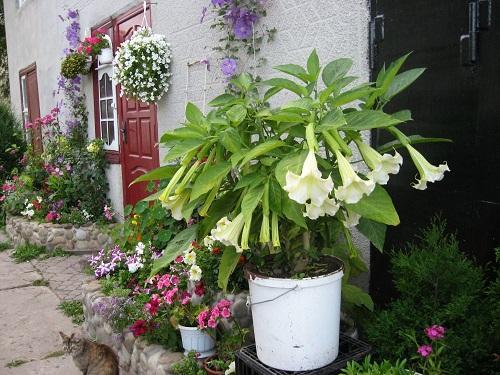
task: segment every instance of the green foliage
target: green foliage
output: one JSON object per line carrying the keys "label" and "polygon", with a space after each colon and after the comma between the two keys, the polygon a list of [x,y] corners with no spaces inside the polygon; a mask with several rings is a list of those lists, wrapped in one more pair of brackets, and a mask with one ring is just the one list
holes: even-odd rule
{"label": "green foliage", "polygon": [[58,307],[66,316],[70,317],[73,323],[79,325],[83,323],[84,321],[83,306],[81,301],[73,300],[67,300],[69,301],[64,301],[60,303]]}
{"label": "green foliage", "polygon": [[48,253],[46,247],[31,244],[27,244],[18,246],[12,253],[11,255],[14,259],[16,263],[19,263],[29,261],[39,257],[40,255]]}
{"label": "green foliage", "polygon": [[425,337],[422,329],[435,323],[446,327],[446,355],[442,358],[443,366],[451,374],[489,374],[499,370],[498,363],[493,362],[493,355],[500,345],[498,333],[500,328],[500,279],[487,283],[483,270],[475,265],[460,252],[458,242],[455,236],[445,232],[445,222],[439,219],[434,219],[429,227],[422,232],[417,241],[411,243],[403,250],[394,253],[391,260],[395,286],[399,293],[399,298],[395,300],[385,309],[377,312],[376,317],[367,322],[365,328],[369,342],[373,345],[377,358],[395,360],[399,358],[411,358],[415,353],[415,344],[409,337],[417,332],[416,340],[421,343]]}
{"label": "green foliage", "polygon": [[8,242],[0,242],[0,252],[3,252],[4,251],[12,248],[11,244]]}
{"label": "green foliage", "polygon": [[77,77],[78,75],[88,73],[87,62],[87,56],[83,54],[77,53],[71,53],[65,57],[61,64],[61,75],[68,79],[72,79]]}
{"label": "green foliage", "polygon": [[180,361],[172,365],[171,369],[174,375],[205,375],[205,371],[201,369],[196,358],[196,352],[190,352],[187,357],[184,358]]}
{"label": "green foliage", "polygon": [[0,185],[11,173],[15,169],[21,167],[20,161],[26,149],[26,144],[22,132],[21,124],[19,120],[12,110],[8,102],[0,101]]}
{"label": "green foliage", "polygon": [[385,360],[381,362],[376,362],[371,360],[371,356],[367,356],[362,362],[353,362],[355,361],[348,362],[346,367],[341,372],[341,374],[346,375],[412,375],[415,373],[413,371],[406,369],[406,360],[397,360],[393,365],[390,361]]}
{"label": "green foliage", "polygon": [[35,286],[44,286],[48,287],[50,284],[51,283],[47,280],[43,279],[40,279],[33,281],[32,285]]}

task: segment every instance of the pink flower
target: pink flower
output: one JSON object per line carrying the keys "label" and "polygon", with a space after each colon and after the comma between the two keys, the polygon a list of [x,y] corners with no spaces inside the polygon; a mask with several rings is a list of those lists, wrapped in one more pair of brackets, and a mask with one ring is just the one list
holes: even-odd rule
{"label": "pink flower", "polygon": [[231,313],[229,309],[227,308],[223,308],[221,312],[221,316],[226,319],[230,317],[231,315]]}
{"label": "pink flower", "polygon": [[220,315],[220,311],[218,307],[214,307],[211,312],[211,318],[215,319],[219,317]]}
{"label": "pink flower", "polygon": [[216,319],[215,319],[211,317],[210,317],[208,321],[208,324],[207,324],[209,328],[215,328],[217,327],[217,323]]}
{"label": "pink flower", "polygon": [[145,304],[145,309],[153,316],[155,316],[157,313],[161,302],[161,298],[156,294],[153,294],[149,302]]}
{"label": "pink flower", "polygon": [[170,305],[173,303],[175,298],[178,291],[178,289],[176,286],[175,288],[163,292],[163,294],[165,298],[166,303]]}
{"label": "pink flower", "polygon": [[171,275],[167,274],[163,275],[163,277],[162,275],[157,284],[158,289],[160,289],[167,288],[171,286],[171,280],[170,282]]}
{"label": "pink flower", "polygon": [[195,289],[194,291],[196,295],[201,297],[202,296],[205,294],[205,290],[203,282],[199,282],[195,285]]}
{"label": "pink flower", "polygon": [[422,345],[418,347],[417,352],[419,354],[423,357],[425,358],[429,356],[432,352],[433,351],[432,346],[428,345]]}
{"label": "pink flower", "polygon": [[147,331],[147,325],[146,321],[142,320],[138,320],[134,322],[134,324],[130,327],[130,331],[133,333],[134,337],[137,337],[142,335],[146,333]]}
{"label": "pink flower", "polygon": [[204,310],[200,312],[197,318],[198,322],[198,325],[200,329],[203,329],[207,327],[206,323],[207,317],[208,319],[209,312],[208,310]]}
{"label": "pink flower", "polygon": [[173,285],[178,285],[179,283],[179,277],[175,275],[172,275],[171,280],[170,280]]}
{"label": "pink flower", "polygon": [[178,263],[183,263],[184,259],[183,256],[180,255],[176,257],[174,261],[174,263],[180,264]]}
{"label": "pink flower", "polygon": [[436,325],[432,325],[432,326],[425,328],[425,330],[424,331],[428,338],[434,341],[439,340],[443,338],[446,331],[444,327]]}
{"label": "pink flower", "polygon": [[226,299],[221,299],[217,304],[217,306],[219,309],[228,308],[231,306],[232,302]]}
{"label": "pink flower", "polygon": [[188,304],[190,302],[191,298],[191,294],[189,292],[185,291],[184,291],[181,296],[181,304],[184,305]]}

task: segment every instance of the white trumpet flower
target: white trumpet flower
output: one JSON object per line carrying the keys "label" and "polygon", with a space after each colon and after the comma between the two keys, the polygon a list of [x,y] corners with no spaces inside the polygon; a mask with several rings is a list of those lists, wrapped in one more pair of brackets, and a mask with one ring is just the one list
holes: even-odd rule
{"label": "white trumpet flower", "polygon": [[424,157],[424,156],[415,149],[410,145],[406,145],[410,155],[420,175],[420,179],[416,179],[418,183],[413,183],[412,187],[419,190],[425,190],[427,187],[427,182],[433,182],[442,180],[444,177],[444,172],[451,171],[446,163],[435,166],[429,163]]}
{"label": "white trumpet flower", "polygon": [[352,228],[358,225],[361,217],[362,216],[348,209],[344,212],[345,219],[346,220],[342,221],[345,227],[348,228]]}
{"label": "white trumpet flower", "polygon": [[330,216],[334,216],[337,212],[340,206],[334,199],[327,198],[321,206],[317,206],[312,203],[310,204],[306,204],[306,212],[303,213],[304,216],[309,218],[315,220],[321,216],[325,216],[325,214]]}
{"label": "white trumpet flower", "polygon": [[333,182],[330,176],[325,179],[321,178],[322,175],[320,170],[318,169],[315,155],[313,151],[309,151],[302,168],[302,172],[300,176],[290,171],[287,172],[286,177],[286,184],[283,189],[288,192],[289,198],[301,204],[310,203],[320,207],[333,189]]}
{"label": "white trumpet flower", "polygon": [[239,244],[239,240],[244,224],[244,218],[242,212],[235,217],[233,221],[228,220],[227,217],[224,217],[217,222],[217,226],[211,232],[211,236],[214,240],[222,242],[225,246],[234,246],[238,252],[243,252]]}
{"label": "white trumpet flower", "polygon": [[371,194],[375,188],[375,183],[372,179],[365,180],[361,179],[356,173],[346,158],[337,149],[336,154],[339,171],[342,179],[343,185],[335,189],[335,197],[339,200],[341,200],[349,204],[357,203],[363,196]]}
{"label": "white trumpet flower", "polygon": [[185,193],[182,194],[170,196],[163,201],[162,200],[162,205],[171,211],[171,215],[174,219],[179,221],[183,219],[182,209],[184,205],[187,201],[189,197],[189,195]]}
{"label": "white trumpet flower", "polygon": [[389,174],[398,174],[403,161],[401,155],[395,151],[394,156],[387,154],[382,155],[370,146],[360,141],[356,142],[365,162],[371,170],[367,175],[368,178],[381,185],[386,185],[389,179]]}

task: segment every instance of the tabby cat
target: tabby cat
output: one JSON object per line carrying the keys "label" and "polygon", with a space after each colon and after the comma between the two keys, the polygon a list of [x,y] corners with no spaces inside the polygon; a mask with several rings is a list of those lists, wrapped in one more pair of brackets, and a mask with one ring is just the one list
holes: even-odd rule
{"label": "tabby cat", "polygon": [[73,332],[70,337],[59,331],[59,333],[62,339],[65,352],[72,355],[76,367],[82,371],[84,375],[119,375],[119,368],[118,359],[114,352],[107,346],[102,344],[96,343],[82,337],[77,337]]}

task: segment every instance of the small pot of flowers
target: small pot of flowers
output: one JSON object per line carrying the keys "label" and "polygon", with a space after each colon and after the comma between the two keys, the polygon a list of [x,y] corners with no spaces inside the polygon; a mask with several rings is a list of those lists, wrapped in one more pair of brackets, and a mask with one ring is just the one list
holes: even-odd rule
{"label": "small pot of flowers", "polygon": [[85,54],[90,57],[98,56],[100,64],[110,64],[113,60],[113,53],[111,47],[109,35],[108,37],[103,30],[97,30],[94,36],[87,37],[83,40],[78,48],[77,52],[80,53]]}
{"label": "small pot of flowers", "polygon": [[217,354],[214,356],[206,359],[203,363],[203,367],[208,374],[215,375],[226,375],[235,372],[235,352],[239,350],[244,345],[248,329],[242,329],[234,324],[232,329],[227,331],[222,334],[220,339],[217,343]]}
{"label": "small pot of flowers", "polygon": [[[334,361],[338,355],[341,295],[345,302],[373,309],[373,303],[368,294],[348,282],[349,277],[368,270],[350,234],[355,226],[378,248],[382,249],[387,225],[399,225],[399,216],[385,187],[391,175],[399,173],[403,158],[395,149],[406,149],[420,175],[413,187],[423,191],[430,182],[440,181],[449,169],[446,163],[434,167],[414,148],[429,139],[418,136],[406,136],[397,126],[412,119],[408,110],[390,114],[383,111],[388,101],[418,78],[424,69],[414,69],[402,74],[397,74],[407,56],[402,57],[382,70],[375,82],[351,87],[354,77],[347,76],[353,61],[346,59],[334,60],[322,68],[315,50],[308,59],[306,68],[291,64],[277,66],[277,70],[292,76],[295,80],[279,77],[257,83],[250,74],[241,74],[230,81],[235,93],[219,95],[210,104],[214,109],[205,115],[193,103],[187,103],[185,125],[163,135],[161,142],[169,148],[165,162],[178,160],[177,165],[154,173],[166,173],[171,180],[158,196],[175,218],[189,220],[193,214],[202,220],[177,235],[178,239],[194,237],[208,245],[224,248],[218,272],[218,287],[225,288],[242,255],[250,261],[247,272],[258,359],[266,365],[286,371],[302,371],[320,368]],[[372,129],[384,130],[394,140],[376,149],[372,148],[362,132]],[[270,102],[270,98],[283,90],[296,97],[276,108]],[[186,248],[180,245],[177,251],[181,252]],[[270,87],[265,93],[262,86]]]}
{"label": "small pot of flowers", "polygon": [[61,64],[61,75],[68,79],[74,79],[79,75],[88,73],[90,66],[88,62],[88,58],[85,54],[76,52],[71,52],[73,53],[68,54],[65,58]]}

